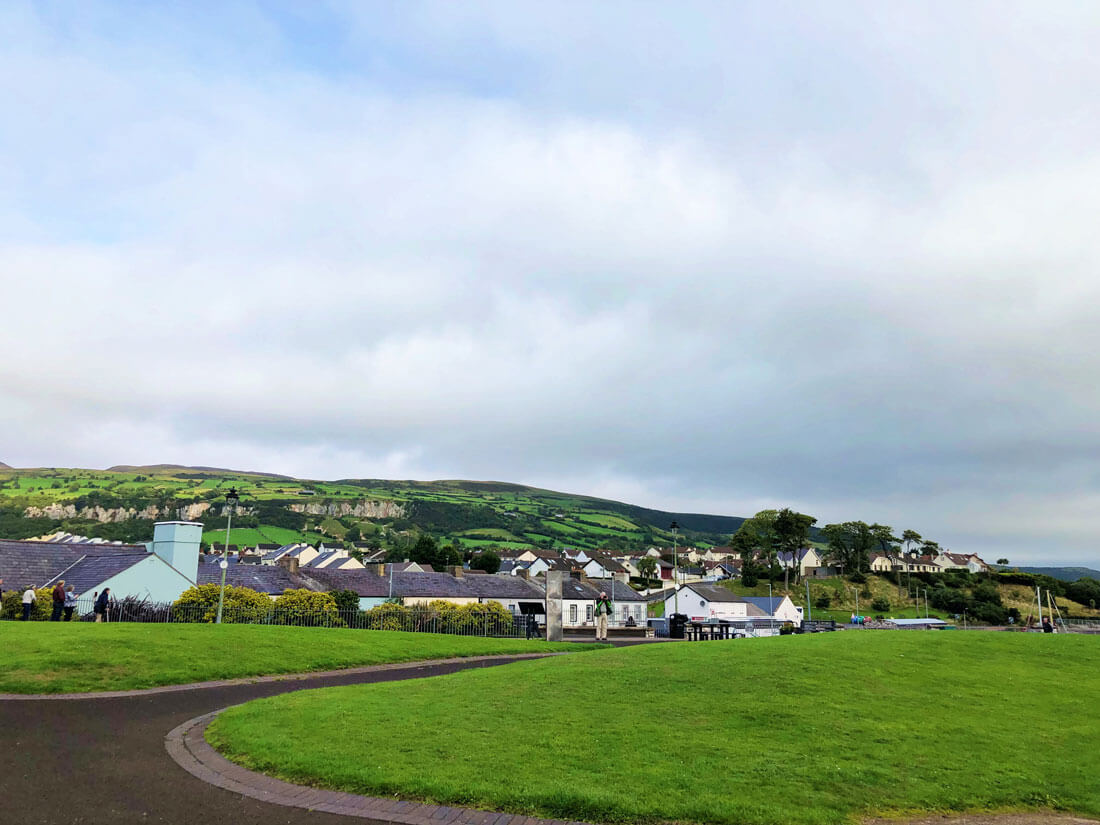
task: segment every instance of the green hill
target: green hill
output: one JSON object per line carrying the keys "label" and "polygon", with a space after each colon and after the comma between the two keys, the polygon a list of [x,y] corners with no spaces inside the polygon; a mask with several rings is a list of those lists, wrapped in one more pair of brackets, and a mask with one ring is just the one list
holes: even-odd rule
{"label": "green hill", "polygon": [[421,533],[469,546],[609,548],[625,550],[672,544],[671,521],[678,521],[680,543],[702,546],[724,543],[744,520],[737,517],[660,511],[613,501],[502,482],[450,480],[424,482],[375,479],[316,480],[216,468],[173,465],[119,465],[106,470],[47,468],[25,469],[0,468],[0,538],[19,538],[63,531],[115,540],[135,541],[149,539],[154,520],[183,519],[203,521],[205,541],[224,541],[225,520],[221,505],[230,486],[241,493],[241,510],[234,520],[233,543],[316,541],[322,538],[361,539],[386,549],[401,549]]}
{"label": "green hill", "polygon": [[1084,577],[1090,577],[1100,580],[1100,571],[1085,567],[1002,567],[998,569],[1014,569],[1023,572],[1044,575],[1064,581],[1071,582]]}

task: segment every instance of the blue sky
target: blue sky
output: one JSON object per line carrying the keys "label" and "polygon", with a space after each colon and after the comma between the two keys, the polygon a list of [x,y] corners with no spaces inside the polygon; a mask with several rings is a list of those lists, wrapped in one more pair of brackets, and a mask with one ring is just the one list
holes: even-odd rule
{"label": "blue sky", "polygon": [[173,462],[247,467],[314,477],[493,478],[613,497],[649,506],[744,515],[767,506],[795,506],[827,522],[858,518],[916,530],[954,549],[1027,562],[1099,563],[1091,520],[1100,502],[1098,243],[1092,217],[1100,206],[1097,9],[1094,3],[956,3],[504,3],[4,4],[0,23],[0,251],[6,324],[0,326],[0,459],[16,466]]}

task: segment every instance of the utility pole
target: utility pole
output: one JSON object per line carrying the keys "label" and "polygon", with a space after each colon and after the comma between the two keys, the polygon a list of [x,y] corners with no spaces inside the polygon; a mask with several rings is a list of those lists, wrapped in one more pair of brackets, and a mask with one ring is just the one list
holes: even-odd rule
{"label": "utility pole", "polygon": [[812,620],[812,612],[810,596],[810,592],[809,577],[806,580],[806,596],[807,616],[807,620]]}

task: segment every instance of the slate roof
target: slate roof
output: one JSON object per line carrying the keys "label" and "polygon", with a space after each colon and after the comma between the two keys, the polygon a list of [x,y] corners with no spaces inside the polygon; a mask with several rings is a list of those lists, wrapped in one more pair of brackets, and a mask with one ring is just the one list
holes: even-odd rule
{"label": "slate roof", "polygon": [[613,601],[620,602],[646,602],[647,598],[621,582],[616,582],[612,589],[611,579],[577,579],[569,577],[564,580],[562,586],[562,598],[577,600],[594,600],[598,598],[601,590],[605,591],[610,599],[614,592]]}
{"label": "slate roof", "polygon": [[67,585],[73,585],[75,594],[80,595],[98,588],[102,584],[114,576],[147,559],[153,555],[142,549],[125,552],[99,553],[89,553],[70,567],[54,576],[47,584],[51,585],[62,579]]}
{"label": "slate roof", "polygon": [[544,591],[536,585],[522,578],[508,575],[477,575],[468,577],[464,576],[462,580],[471,594],[480,598],[497,599],[518,599],[543,600],[545,596]]}
{"label": "slate roof", "polygon": [[[736,595],[726,588],[715,584],[691,583],[681,588],[681,592],[689,589],[698,594],[709,602],[728,603],[749,601],[749,599],[742,597]],[[768,601],[765,596],[764,601]]]}
{"label": "slate roof", "polygon": [[783,601],[784,597],[776,597],[743,597],[739,600],[754,606],[760,610],[766,615],[770,616],[773,615]]}
{"label": "slate roof", "polygon": [[24,589],[29,586],[40,587],[50,581],[85,557],[140,553],[144,556],[148,554],[142,545],[91,545],[49,542],[0,540],[0,576],[4,581],[3,590]]}
{"label": "slate roof", "polygon": [[[466,579],[458,579],[446,573],[393,572],[393,597],[432,598],[475,598],[476,594],[465,584]],[[365,570],[314,569],[310,568],[310,577],[329,589],[346,589],[356,591],[360,597],[385,598],[389,595],[390,575],[379,576],[376,572]]]}
{"label": "slate roof", "polygon": [[[230,564],[226,571],[226,585],[245,587],[264,593],[278,595],[289,589],[301,588],[312,589],[301,577],[292,576],[284,567],[267,565],[239,565]],[[200,563],[198,570],[198,584],[221,584],[221,570],[220,565],[216,563]]]}

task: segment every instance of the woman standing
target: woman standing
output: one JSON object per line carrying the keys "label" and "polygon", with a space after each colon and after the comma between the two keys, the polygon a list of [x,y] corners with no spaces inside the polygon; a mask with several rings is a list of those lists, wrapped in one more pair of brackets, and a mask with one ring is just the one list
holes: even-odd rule
{"label": "woman standing", "polygon": [[77,597],[74,591],[74,585],[69,585],[66,590],[64,598],[64,621],[71,621],[73,613],[77,605]]}

